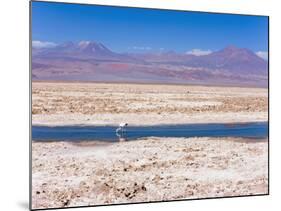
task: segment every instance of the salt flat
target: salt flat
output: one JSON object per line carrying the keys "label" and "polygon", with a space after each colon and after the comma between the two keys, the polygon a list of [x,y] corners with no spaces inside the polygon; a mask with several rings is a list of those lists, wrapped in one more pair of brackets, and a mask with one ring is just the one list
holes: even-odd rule
{"label": "salt flat", "polygon": [[210,123],[267,121],[268,117],[268,104],[267,89],[257,88],[222,87],[200,86],[169,85],[149,84],[129,84],[107,83],[61,83],[33,82],[32,87],[32,121],[33,125],[73,125],[77,124],[98,125],[115,125],[121,122],[127,122],[131,125],[183,124],[186,123]]}
{"label": "salt flat", "polygon": [[32,142],[32,161],[32,200],[33,208],[80,206],[148,201],[157,201],[177,199],[185,199],[262,194],[268,193],[268,174],[267,149],[268,145],[266,140],[256,142],[230,138],[152,138],[142,139],[136,141],[108,144],[89,142],[72,143],[68,142]]}

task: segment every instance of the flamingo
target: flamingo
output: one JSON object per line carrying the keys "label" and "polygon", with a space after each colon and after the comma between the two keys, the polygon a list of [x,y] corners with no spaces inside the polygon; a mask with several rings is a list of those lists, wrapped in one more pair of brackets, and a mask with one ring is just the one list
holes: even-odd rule
{"label": "flamingo", "polygon": [[128,125],[128,123],[120,123],[118,128],[116,129],[116,133],[119,133],[120,130],[122,134],[125,130],[126,133],[126,128]]}

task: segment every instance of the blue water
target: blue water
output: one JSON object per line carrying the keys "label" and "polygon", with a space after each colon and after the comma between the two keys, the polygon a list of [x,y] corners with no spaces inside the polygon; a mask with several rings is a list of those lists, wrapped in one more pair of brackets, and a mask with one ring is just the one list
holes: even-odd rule
{"label": "blue water", "polygon": [[88,140],[110,141],[112,142],[121,140],[136,140],[136,139],[154,136],[155,137],[237,137],[259,139],[268,138],[268,122],[253,122],[255,123],[215,124],[191,124],[169,125],[147,126],[129,126],[126,130],[126,132],[120,133],[116,133],[116,127],[112,126],[58,126],[54,127],[44,126],[32,126],[32,139],[35,141],[84,141]]}

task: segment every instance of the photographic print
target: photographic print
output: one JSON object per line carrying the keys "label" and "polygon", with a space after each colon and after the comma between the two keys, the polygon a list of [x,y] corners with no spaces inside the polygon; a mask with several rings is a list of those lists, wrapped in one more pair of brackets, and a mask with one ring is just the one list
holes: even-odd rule
{"label": "photographic print", "polygon": [[31,95],[31,130],[30,151],[31,209],[41,209],[105,205],[243,196],[268,195],[268,91],[269,87],[268,34],[269,20],[268,16],[230,14],[94,5],[31,1],[30,5]]}

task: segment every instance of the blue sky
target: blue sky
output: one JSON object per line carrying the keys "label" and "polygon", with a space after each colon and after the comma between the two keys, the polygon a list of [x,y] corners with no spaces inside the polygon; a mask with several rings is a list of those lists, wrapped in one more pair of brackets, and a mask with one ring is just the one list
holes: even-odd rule
{"label": "blue sky", "polygon": [[257,16],[247,16],[190,12],[185,12],[162,10],[152,10],[133,8],[94,6],[71,4],[39,2],[32,2],[32,40],[51,45],[54,43],[60,43],[68,41],[73,41],[75,42],[83,40],[97,41],[102,43],[114,51],[120,52],[133,51],[148,51],[171,50],[179,52],[195,51],[193,49],[204,52],[209,52],[221,49],[229,45],[234,45],[238,47],[248,48],[255,52],[259,51],[264,52],[268,51],[267,17]]}

